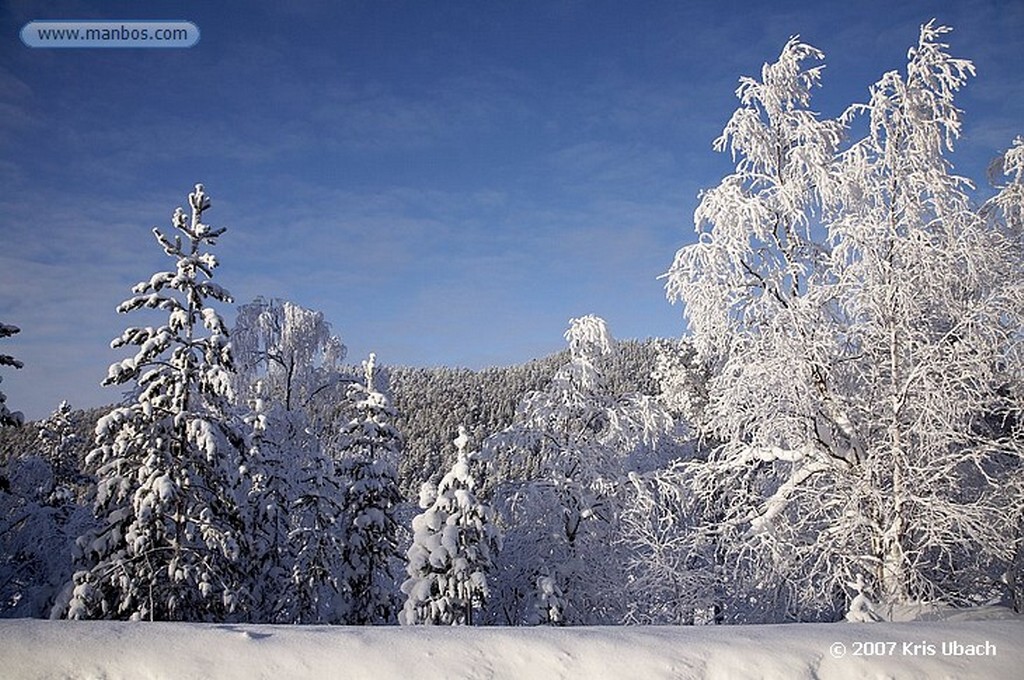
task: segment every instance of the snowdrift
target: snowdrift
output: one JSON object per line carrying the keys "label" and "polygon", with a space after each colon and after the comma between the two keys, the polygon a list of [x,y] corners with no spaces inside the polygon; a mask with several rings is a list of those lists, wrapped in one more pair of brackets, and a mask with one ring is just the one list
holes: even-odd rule
{"label": "snowdrift", "polygon": [[0,620],[0,676],[11,680],[45,678],[103,679],[180,678],[252,679],[353,678],[410,680],[440,678],[641,678],[648,680],[663,678],[832,678],[1017,678],[1024,667],[1024,617],[1006,617],[1001,619],[867,624],[805,624],[705,627],[460,628],[422,627],[322,627],[19,620]]}

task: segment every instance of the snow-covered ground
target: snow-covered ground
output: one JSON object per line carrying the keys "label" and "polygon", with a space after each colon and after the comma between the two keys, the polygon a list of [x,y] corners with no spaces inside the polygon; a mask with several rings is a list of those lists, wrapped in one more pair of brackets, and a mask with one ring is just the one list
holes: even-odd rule
{"label": "snow-covered ground", "polygon": [[1020,678],[1024,668],[1024,619],[1000,610],[929,621],[868,624],[804,624],[714,627],[451,628],[434,627],[320,627],[17,620],[0,620],[0,677],[9,679],[46,678],[103,679],[181,678],[252,679],[327,678],[418,679],[441,678],[645,678],[809,678]]}

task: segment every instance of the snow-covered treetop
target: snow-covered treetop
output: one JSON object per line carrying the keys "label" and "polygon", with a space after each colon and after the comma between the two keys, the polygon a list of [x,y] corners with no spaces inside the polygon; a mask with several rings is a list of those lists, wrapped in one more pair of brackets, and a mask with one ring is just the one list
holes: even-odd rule
{"label": "snow-covered treetop", "polygon": [[458,429],[458,435],[453,441],[453,443],[456,447],[459,459],[465,458],[466,453],[466,449],[470,440],[470,437],[464,425],[460,425]]}
{"label": "snow-covered treetop", "polygon": [[[817,219],[834,202],[838,184],[829,171],[845,130],[841,121],[823,120],[808,108],[812,89],[820,84],[822,52],[792,37],[774,63],[763,65],[761,79],[743,77],[736,92],[741,104],[714,143],[715,151],[731,153],[736,169],[713,188],[703,192],[693,218],[699,242],[680,249],[665,279],[669,300],[685,302],[685,315],[699,351],[704,355],[724,350],[735,327],[750,329],[778,316],[779,311],[798,304],[826,251],[812,231]],[[704,285],[712,280],[722,285]]]}
{"label": "snow-covered treetop", "polygon": [[611,354],[614,349],[614,341],[604,320],[598,316],[590,314],[582,317],[570,319],[570,326],[563,336],[568,343],[573,358],[584,358],[592,361],[601,356]]}
{"label": "snow-covered treetop", "polygon": [[364,373],[366,382],[366,389],[371,392],[374,388],[374,374],[376,361],[376,357],[375,353],[371,352],[367,360],[363,362]]}
{"label": "snow-covered treetop", "polygon": [[1002,156],[1002,171],[1004,175],[1012,178],[1011,181],[1015,183],[1020,183],[1024,182],[1024,137],[1018,135],[1014,141],[1012,147]]}
{"label": "snow-covered treetop", "polygon": [[346,353],[346,349],[321,312],[307,309],[289,300],[257,298],[239,309],[233,336],[235,352],[238,359],[238,380],[242,386],[252,386],[258,380],[263,380],[267,395],[276,397],[289,411],[296,406],[305,405],[314,394],[333,383],[338,377],[338,368]]}
{"label": "snow-covered treetop", "polygon": [[992,202],[1002,214],[1011,237],[1024,244],[1024,137],[1017,136],[1011,147],[995,162],[990,170],[994,184],[1000,188],[998,195],[993,198]]}
{"label": "snow-covered treetop", "polygon": [[[209,299],[227,303],[233,302],[230,293],[211,280],[218,264],[214,254],[202,251],[205,246],[212,246],[227,229],[214,229],[202,222],[202,213],[210,207],[210,200],[199,183],[189,196],[192,213],[189,219],[179,206],[172,215],[172,227],[178,232],[170,238],[154,226],[153,234],[167,255],[175,259],[175,271],[159,272],[132,287],[132,296],[117,307],[118,313],[127,313],[143,308],[164,310],[169,313],[166,325],[159,327],[131,327],[111,343],[112,349],[133,345],[139,348],[134,356],[111,365],[103,385],[123,384],[138,378],[143,400],[161,381],[156,378],[169,367],[158,357],[172,347],[178,347],[172,353],[173,369],[189,374],[197,367],[201,367],[201,390],[228,396],[230,392],[227,375],[233,368],[232,352],[226,327],[220,315],[207,304]],[[202,339],[195,338],[195,328],[201,324],[210,334]],[[185,398],[182,393],[173,398],[180,403]],[[146,366],[154,369],[141,373]],[[179,411],[180,404],[171,410]],[[189,242],[184,245],[182,236]]]}

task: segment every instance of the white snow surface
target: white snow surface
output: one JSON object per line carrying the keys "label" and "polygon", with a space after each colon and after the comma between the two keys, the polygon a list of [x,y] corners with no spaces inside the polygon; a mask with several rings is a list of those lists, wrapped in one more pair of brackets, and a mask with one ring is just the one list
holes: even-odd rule
{"label": "white snow surface", "polygon": [[[11,680],[53,678],[87,679],[198,678],[236,679],[371,678],[375,680],[451,678],[642,678],[646,680],[702,678],[830,678],[1018,678],[1024,663],[1024,619],[1001,609],[938,620],[897,623],[679,627],[393,627],[269,626],[224,624],[51,621],[25,619],[0,621],[0,676]],[[989,657],[948,654],[943,644],[975,645],[992,653]],[[870,647],[878,656],[854,656],[858,643],[894,643]],[[845,644],[846,654],[838,659],[833,653],[835,643]]]}

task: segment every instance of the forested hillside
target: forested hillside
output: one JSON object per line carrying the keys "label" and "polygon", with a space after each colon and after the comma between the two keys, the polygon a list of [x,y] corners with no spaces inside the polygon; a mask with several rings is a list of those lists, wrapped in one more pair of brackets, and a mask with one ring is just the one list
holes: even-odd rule
{"label": "forested hillside", "polygon": [[[437,481],[454,458],[455,450],[451,443],[460,425],[466,427],[473,441],[478,442],[512,424],[517,406],[527,393],[545,387],[568,356],[568,350],[517,365],[476,370],[446,367],[382,367],[383,379],[397,411],[395,425],[402,436],[403,446],[399,466],[400,482],[404,497],[414,500],[420,484],[432,478]],[[622,394],[633,392],[654,395],[659,390],[651,374],[656,361],[658,339],[619,341],[619,352],[611,363],[608,376],[611,391]],[[24,457],[39,454],[39,422],[32,421],[19,428],[0,428],[0,466],[10,457]],[[69,418],[75,434],[73,447],[81,463],[92,448],[96,422],[113,407],[72,410]],[[350,366],[344,371],[354,373],[358,367]]]}
{"label": "forested hillside", "polygon": [[[395,423],[405,439],[399,473],[404,496],[412,498],[421,482],[439,479],[456,455],[451,443],[460,425],[466,428],[472,440],[478,443],[512,424],[518,405],[528,393],[544,388],[568,357],[568,351],[560,352],[516,366],[493,367],[475,371],[463,368],[435,367],[430,368],[396,367],[388,369],[390,391],[398,414]],[[658,388],[652,376],[656,361],[657,339],[619,341],[617,354],[609,362],[607,377],[609,391],[616,394],[636,392],[654,396]]]}

